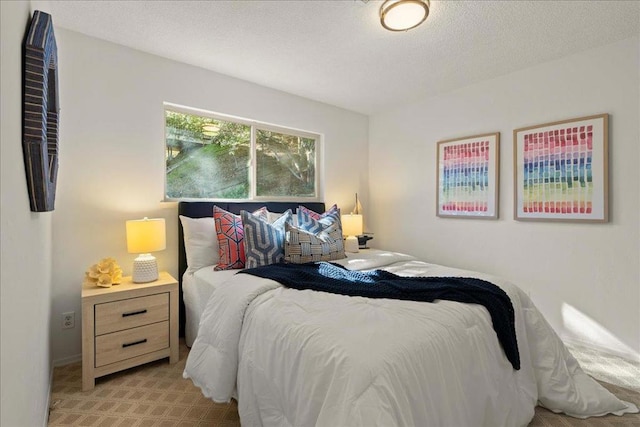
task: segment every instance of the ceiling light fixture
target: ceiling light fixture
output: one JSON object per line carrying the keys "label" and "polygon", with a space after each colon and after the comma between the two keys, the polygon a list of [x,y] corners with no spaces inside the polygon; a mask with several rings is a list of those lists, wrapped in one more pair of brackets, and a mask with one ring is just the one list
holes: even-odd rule
{"label": "ceiling light fixture", "polygon": [[380,17],[381,25],[386,29],[392,31],[406,31],[416,27],[426,20],[429,14],[430,0],[385,0],[380,9]]}

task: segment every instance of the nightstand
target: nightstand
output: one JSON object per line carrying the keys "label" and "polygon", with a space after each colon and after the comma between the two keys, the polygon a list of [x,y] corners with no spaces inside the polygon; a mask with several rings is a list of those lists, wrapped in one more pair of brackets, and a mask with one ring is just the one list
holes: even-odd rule
{"label": "nightstand", "polygon": [[94,389],[96,378],[152,361],[168,357],[171,365],[179,360],[178,329],[178,282],[168,273],[160,272],[158,280],[152,282],[139,284],[133,283],[131,277],[124,277],[121,284],[109,288],[91,287],[82,287],[82,391]]}

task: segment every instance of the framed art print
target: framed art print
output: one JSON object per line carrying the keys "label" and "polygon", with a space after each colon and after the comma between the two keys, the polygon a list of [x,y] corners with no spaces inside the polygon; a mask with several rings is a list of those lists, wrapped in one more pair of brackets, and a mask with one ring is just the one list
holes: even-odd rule
{"label": "framed art print", "polygon": [[608,222],[608,114],[601,114],[523,128],[514,130],[514,158],[515,220],[585,221],[590,222]]}
{"label": "framed art print", "polygon": [[498,178],[499,156],[499,132],[462,138],[440,141],[437,145],[437,189],[436,193],[437,217],[475,218],[498,219]]}

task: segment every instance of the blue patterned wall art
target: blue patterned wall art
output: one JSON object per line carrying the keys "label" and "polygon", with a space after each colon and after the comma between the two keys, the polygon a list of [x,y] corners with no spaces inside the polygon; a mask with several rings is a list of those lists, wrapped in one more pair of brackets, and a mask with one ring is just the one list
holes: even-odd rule
{"label": "blue patterned wall art", "polygon": [[38,212],[52,211],[54,206],[58,167],[58,116],[59,112],[57,66],[57,48],[51,15],[40,11],[35,11],[28,29],[24,43],[23,82],[23,151],[31,211]]}

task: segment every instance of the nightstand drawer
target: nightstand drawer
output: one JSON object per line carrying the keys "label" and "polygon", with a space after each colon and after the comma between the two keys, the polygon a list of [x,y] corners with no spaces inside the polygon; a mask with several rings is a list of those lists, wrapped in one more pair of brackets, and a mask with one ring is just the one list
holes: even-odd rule
{"label": "nightstand drawer", "polygon": [[169,292],[159,294],[128,299],[100,304],[95,305],[95,334],[96,336],[132,328],[162,321],[169,319]]}
{"label": "nightstand drawer", "polygon": [[95,338],[95,368],[99,367],[169,347],[169,322],[165,321],[157,323],[100,336]]}

